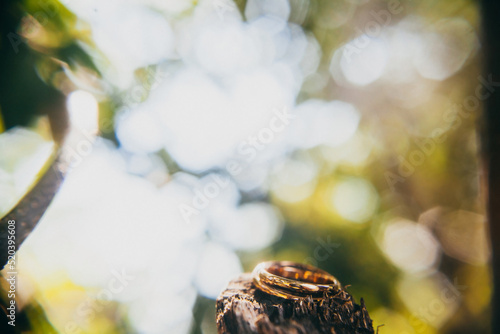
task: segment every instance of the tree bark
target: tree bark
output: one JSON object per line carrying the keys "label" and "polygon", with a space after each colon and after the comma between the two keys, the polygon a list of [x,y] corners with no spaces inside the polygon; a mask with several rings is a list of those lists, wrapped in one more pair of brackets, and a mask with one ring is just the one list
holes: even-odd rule
{"label": "tree bark", "polygon": [[[9,255],[14,255],[11,249],[17,251],[21,245],[35,228],[62,184],[64,177],[64,172],[58,167],[61,163],[59,157],[51,165],[47,171],[29,193],[24,196],[21,200],[10,212],[0,219],[0,269],[3,269],[9,259]],[[15,234],[11,234],[9,226],[12,225],[8,222],[13,222],[14,230]],[[9,237],[15,236],[14,243],[9,243]]]}
{"label": "tree bark", "polygon": [[493,292],[492,301],[493,310],[492,315],[493,328],[492,333],[500,333],[500,96],[497,91],[500,85],[500,27],[499,23],[500,9],[500,2],[496,0],[482,0],[483,38],[484,55],[485,59],[484,66],[484,77],[494,83],[489,88],[493,90],[485,102],[483,131],[482,136],[482,146],[487,180],[488,194],[488,216],[492,249]]}
{"label": "tree bark", "polygon": [[315,302],[309,297],[303,300],[287,300],[266,294],[255,288],[251,274],[244,274],[229,283],[227,289],[221,293],[216,304],[216,321],[219,334],[228,333],[234,334],[249,333],[274,334],[307,334],[332,333],[337,334],[374,333],[372,323],[362,298],[359,305],[355,303],[352,296],[343,288],[331,295],[326,295],[324,299]]}

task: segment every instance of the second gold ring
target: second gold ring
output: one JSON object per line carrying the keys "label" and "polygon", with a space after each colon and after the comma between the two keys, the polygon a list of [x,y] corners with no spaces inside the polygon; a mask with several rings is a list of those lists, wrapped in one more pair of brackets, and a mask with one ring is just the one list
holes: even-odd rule
{"label": "second gold ring", "polygon": [[258,264],[253,272],[253,281],[257,288],[269,294],[283,298],[296,300],[305,298],[309,296],[315,300],[322,299],[325,293],[337,290],[341,287],[340,282],[332,275],[327,272],[313,266],[287,261],[271,261]]}

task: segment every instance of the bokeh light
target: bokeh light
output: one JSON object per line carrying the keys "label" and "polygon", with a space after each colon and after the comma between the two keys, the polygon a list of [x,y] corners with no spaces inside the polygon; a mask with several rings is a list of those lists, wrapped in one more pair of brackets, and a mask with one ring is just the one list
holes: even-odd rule
{"label": "bokeh light", "polygon": [[[465,106],[485,83],[480,77],[481,54],[479,9],[476,2],[349,0],[316,1],[310,0],[170,0],[91,1],[73,0],[54,4],[54,15],[42,20],[46,8],[28,0],[19,31],[38,60],[22,70],[32,68],[41,82],[59,90],[63,99],[40,102],[28,121],[8,129],[7,105],[0,105],[0,217],[6,214],[34,185],[56,156],[52,132],[58,125],[48,116],[67,110],[71,127],[61,153],[71,168],[57,196],[19,252],[19,312],[35,307],[41,312],[26,318],[63,333],[68,328],[90,333],[215,333],[214,301],[232,278],[251,270],[260,261],[277,259],[310,263],[335,274],[357,299],[362,297],[380,333],[486,333],[490,303],[490,251],[479,160],[477,125],[482,106]],[[51,96],[40,90],[32,99]]]}
{"label": "bokeh light", "polygon": [[333,186],[332,196],[331,200],[334,207],[343,218],[356,223],[363,223],[370,219],[377,209],[378,207],[378,196],[373,186],[368,182],[362,179],[353,178],[349,178],[340,181]]}

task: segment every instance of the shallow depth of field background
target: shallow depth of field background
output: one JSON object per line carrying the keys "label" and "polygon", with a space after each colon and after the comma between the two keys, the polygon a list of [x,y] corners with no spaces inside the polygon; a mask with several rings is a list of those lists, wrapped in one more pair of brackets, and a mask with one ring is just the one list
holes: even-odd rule
{"label": "shallow depth of field background", "polygon": [[[216,333],[214,300],[230,279],[252,268],[261,261],[275,259],[309,263],[333,273],[359,301],[361,296],[381,333],[486,333],[489,323],[490,273],[482,178],[478,153],[477,123],[482,101],[494,88],[480,72],[479,10],[476,1],[280,0],[264,1],[190,0],[69,1],[23,1],[27,14],[18,31],[41,56],[36,69],[45,81],[65,93],[74,129],[83,135],[73,143],[73,167],[53,204],[19,252],[18,300],[34,327],[66,333]],[[5,214],[26,191],[53,148],[45,119],[39,118],[28,128],[11,129],[0,134],[0,215]],[[62,62],[44,54],[44,50],[60,48],[76,41],[92,61]],[[125,273],[128,279],[116,288],[116,276]]]}

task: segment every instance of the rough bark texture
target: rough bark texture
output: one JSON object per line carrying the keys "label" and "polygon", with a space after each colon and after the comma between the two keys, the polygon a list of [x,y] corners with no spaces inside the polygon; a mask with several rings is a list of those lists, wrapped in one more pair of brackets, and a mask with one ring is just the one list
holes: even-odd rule
{"label": "rough bark texture", "polygon": [[216,317],[218,332],[236,334],[244,333],[287,334],[297,334],[302,333],[306,334],[331,333],[339,334],[348,333],[374,333],[372,322],[361,298],[360,306],[354,302],[353,297],[343,289],[332,295],[326,295],[324,299],[320,301],[309,299],[299,301],[287,300],[266,294],[255,288],[252,282],[251,274],[244,274],[229,283],[227,289],[221,293],[216,304]]}
{"label": "rough bark texture", "polygon": [[64,172],[59,168],[60,160],[56,159],[47,171],[29,193],[23,197],[19,203],[6,215],[0,219],[0,269],[4,267],[8,260],[9,233],[8,222],[12,220],[15,221],[15,247],[16,251],[34,229],[59,189],[64,177]]}

